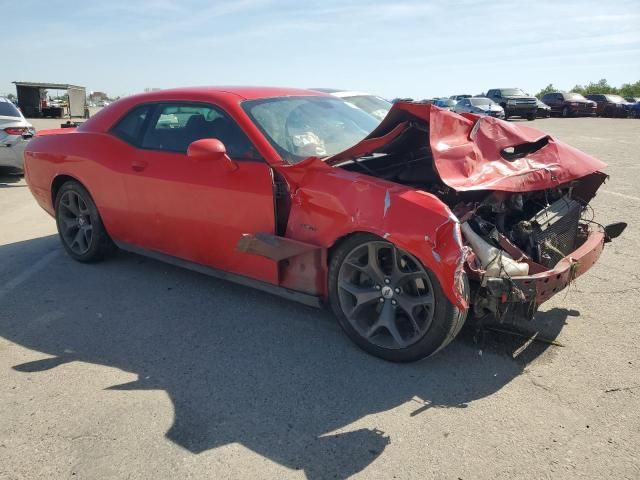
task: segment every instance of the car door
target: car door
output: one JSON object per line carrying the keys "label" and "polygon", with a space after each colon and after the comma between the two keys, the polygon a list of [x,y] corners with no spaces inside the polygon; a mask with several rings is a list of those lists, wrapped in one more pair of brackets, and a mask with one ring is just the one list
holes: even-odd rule
{"label": "car door", "polygon": [[560,93],[556,93],[554,97],[554,99],[556,110],[557,113],[561,113],[564,108],[566,104],[566,102],[564,94]]}
{"label": "car door", "polygon": [[[155,104],[136,146],[126,160],[130,167],[125,182],[132,222],[130,239],[135,246],[159,252],[200,264],[274,283],[278,280],[275,262],[264,258],[237,252],[236,245],[242,234],[261,232],[274,233],[275,227],[271,170],[233,119],[220,108],[208,104],[181,102]],[[217,138],[226,146],[227,152],[238,167],[233,172],[223,162],[194,159],[186,154],[188,144],[203,138]]]}
{"label": "car door", "polygon": [[559,113],[562,109],[564,101],[564,96],[560,93],[553,93],[544,96],[542,101],[549,106],[554,113]]}
{"label": "car door", "polygon": [[556,108],[556,99],[555,94],[546,94],[539,100],[543,103],[550,107],[553,112],[555,112]]}
{"label": "car door", "polygon": [[605,109],[606,109],[606,98],[602,95],[598,95],[594,94],[587,97],[587,98],[596,102],[596,110],[598,115],[602,115],[603,114]]}

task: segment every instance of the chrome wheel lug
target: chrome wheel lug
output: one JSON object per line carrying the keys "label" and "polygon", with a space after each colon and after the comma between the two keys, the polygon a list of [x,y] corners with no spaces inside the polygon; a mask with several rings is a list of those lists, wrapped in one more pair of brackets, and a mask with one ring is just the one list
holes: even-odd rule
{"label": "chrome wheel lug", "polygon": [[377,290],[381,290],[381,286],[379,285],[375,285],[375,289]]}
{"label": "chrome wheel lug", "polygon": [[384,281],[385,284],[389,284],[390,283],[390,279],[389,278],[385,278]]}
{"label": "chrome wheel lug", "polygon": [[397,301],[394,299],[391,300],[392,305],[395,305],[393,306],[397,305]]}
{"label": "chrome wheel lug", "polygon": [[379,301],[380,303],[384,303],[385,299],[382,297],[380,297]]}
{"label": "chrome wheel lug", "polygon": [[400,288],[395,288],[394,292],[395,290],[395,294],[396,292],[397,294],[401,293],[401,292]]}

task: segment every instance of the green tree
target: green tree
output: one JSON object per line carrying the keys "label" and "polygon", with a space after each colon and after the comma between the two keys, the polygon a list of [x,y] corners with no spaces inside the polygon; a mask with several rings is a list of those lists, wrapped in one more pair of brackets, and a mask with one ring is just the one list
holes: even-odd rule
{"label": "green tree", "polygon": [[619,94],[625,97],[640,97],[640,80],[633,83],[626,83],[622,85],[619,89]]}
{"label": "green tree", "polygon": [[585,93],[588,94],[598,93],[609,94],[616,94],[618,93],[616,88],[609,85],[606,79],[602,79],[597,82],[592,82],[585,86]]}
{"label": "green tree", "polygon": [[538,92],[535,96],[540,99],[543,96],[548,93],[552,93],[557,91],[559,90],[555,88],[553,84],[548,84],[548,85]]}
{"label": "green tree", "polygon": [[577,93],[584,95],[585,93],[585,87],[581,85],[575,85],[570,91],[570,92]]}

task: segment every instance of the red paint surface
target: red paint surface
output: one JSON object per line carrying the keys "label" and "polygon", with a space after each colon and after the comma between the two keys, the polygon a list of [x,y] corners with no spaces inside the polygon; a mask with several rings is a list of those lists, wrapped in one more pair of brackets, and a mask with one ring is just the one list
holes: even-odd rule
{"label": "red paint surface", "polygon": [[[467,114],[461,115],[427,104],[397,103],[376,130],[360,143],[346,151],[327,159],[328,164],[334,164],[349,158],[371,152],[387,143],[383,138],[407,120],[423,121],[429,124],[429,141],[432,149],[436,170],[444,183],[458,191],[479,190],[497,190],[515,192],[535,191],[553,187],[577,179],[604,168],[606,164],[535,129],[493,118]],[[545,137],[549,138],[548,144],[539,150],[517,160],[506,160],[500,153],[505,148],[537,141]]]}
{"label": "red paint surface", "polygon": [[[125,98],[104,109],[79,128],[42,132],[29,144],[25,157],[26,180],[42,208],[53,214],[51,187],[58,175],[67,175],[83,183],[93,196],[108,232],[114,239],[238,274],[327,297],[327,251],[342,238],[354,232],[370,232],[385,238],[418,258],[435,274],[447,298],[459,307],[468,306],[459,292],[465,254],[458,222],[439,198],[419,190],[331,166],[314,157],[294,165],[286,165],[240,107],[244,99],[290,95],[323,95],[303,90],[264,88],[190,88],[155,92]],[[521,191],[539,189],[564,182],[602,168],[605,164],[552,139],[544,153],[534,154],[528,160],[508,163],[497,154],[504,145],[541,138],[541,132],[490,119],[482,119],[473,141],[469,138],[477,117],[467,118],[425,105],[398,104],[368,140],[349,149],[341,158],[378,148],[397,136],[405,121],[418,118],[429,122],[437,170],[447,184],[459,189],[486,188]],[[223,162],[203,159],[193,155],[137,149],[110,134],[109,129],[129,110],[138,103],[170,100],[208,103],[223,109],[240,125],[265,161],[236,162],[237,170],[226,169]],[[291,207],[285,237],[320,246],[320,250],[281,262],[235,250],[242,233],[275,233],[272,169],[277,170],[290,187]]]}

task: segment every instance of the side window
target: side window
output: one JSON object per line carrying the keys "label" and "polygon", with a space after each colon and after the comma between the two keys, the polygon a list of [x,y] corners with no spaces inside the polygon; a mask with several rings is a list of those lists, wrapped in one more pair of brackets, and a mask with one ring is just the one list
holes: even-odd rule
{"label": "side window", "polygon": [[140,137],[146,120],[151,108],[149,105],[142,105],[135,108],[125,115],[111,130],[114,135],[128,143],[136,146],[140,146]]}
{"label": "side window", "polygon": [[142,148],[182,153],[186,153],[188,146],[194,141],[206,138],[217,138],[225,145],[228,155],[235,160],[257,160],[262,159],[248,138],[236,123],[224,112],[210,105],[179,103],[159,104],[142,138]]}
{"label": "side window", "polygon": [[495,90],[489,90],[487,93],[487,97],[494,97],[495,95]]}
{"label": "side window", "polygon": [[541,102],[546,103],[552,100],[552,95],[550,94],[545,94],[540,100]]}

